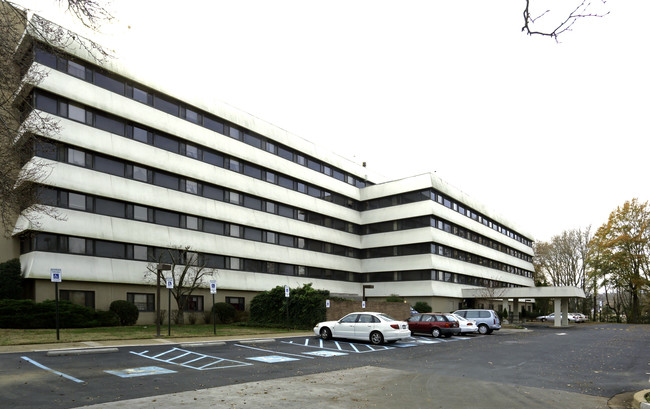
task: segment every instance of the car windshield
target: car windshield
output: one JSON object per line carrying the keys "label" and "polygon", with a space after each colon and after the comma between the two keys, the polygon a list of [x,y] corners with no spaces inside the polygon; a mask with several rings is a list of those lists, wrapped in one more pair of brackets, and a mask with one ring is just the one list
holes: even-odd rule
{"label": "car windshield", "polygon": [[388,321],[396,321],[395,319],[386,314],[381,313],[381,314],[376,315],[379,317],[383,320]]}
{"label": "car windshield", "polygon": [[446,315],[446,317],[450,322],[454,322],[458,321],[456,317],[453,315]]}
{"label": "car windshield", "polygon": [[457,319],[455,320],[462,321],[468,321],[468,320],[461,316],[454,314],[453,317]]}

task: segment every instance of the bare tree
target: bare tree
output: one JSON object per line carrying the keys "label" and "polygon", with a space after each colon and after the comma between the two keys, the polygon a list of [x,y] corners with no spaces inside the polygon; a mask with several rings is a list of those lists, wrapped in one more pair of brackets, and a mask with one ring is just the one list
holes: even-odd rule
{"label": "bare tree", "polygon": [[[33,64],[33,55],[30,51],[30,39],[35,39],[49,47],[54,51],[71,47],[75,47],[85,51],[89,57],[100,62],[108,58],[109,54],[98,44],[37,16],[32,16],[30,12],[5,0],[0,0],[0,223],[5,237],[11,236],[19,213],[34,227],[38,227],[40,217],[44,215],[59,218],[59,214],[54,208],[41,204],[37,184],[44,181],[51,172],[47,162],[33,157],[34,146],[42,138],[55,138],[60,128],[57,121],[34,110],[30,98],[29,89],[43,80],[47,75],[47,69],[37,69]],[[68,10],[78,17],[87,26],[97,28],[100,22],[112,18],[95,0],[70,0],[65,2],[68,6]]]}
{"label": "bare tree", "polygon": [[[558,9],[549,9],[543,6],[549,1],[539,0],[525,0],[525,7],[523,13],[524,24],[521,30],[529,35],[537,35],[550,37],[558,41],[558,36],[571,30],[576,22],[581,19],[586,18],[603,17],[609,14],[609,11],[605,12],[594,11],[595,6],[593,0],[583,0],[578,3],[564,0],[555,4]],[[607,0],[594,0],[596,3],[605,4]]]}
{"label": "bare tree", "polygon": [[144,279],[153,283],[158,281],[158,274],[164,274],[157,269],[158,264],[163,263],[167,263],[171,265],[170,273],[174,286],[171,292],[177,306],[177,321],[180,325],[184,323],[184,312],[188,307],[188,303],[193,292],[197,289],[207,286],[206,278],[212,276],[215,270],[210,268],[207,268],[200,258],[199,254],[191,250],[190,246],[162,250],[155,263],[149,263]]}

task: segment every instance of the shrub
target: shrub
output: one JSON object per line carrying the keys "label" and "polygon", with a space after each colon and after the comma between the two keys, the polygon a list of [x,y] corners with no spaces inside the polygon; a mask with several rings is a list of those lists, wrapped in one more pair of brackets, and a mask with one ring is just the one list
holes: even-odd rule
{"label": "shrub", "polygon": [[250,318],[253,323],[270,326],[277,325],[286,325],[293,328],[310,329],[317,323],[325,320],[326,314],[325,300],[329,295],[329,291],[325,290],[317,290],[312,288],[311,284],[306,284],[301,288],[296,288],[291,290],[289,299],[285,297],[283,286],[278,286],[270,290],[257,295],[251,300],[250,311]]}
{"label": "shrub", "polygon": [[236,310],[234,306],[228,303],[222,302],[213,304],[213,310],[216,314],[216,318],[218,323],[231,323],[235,321]]}
{"label": "shrub", "polygon": [[124,300],[114,300],[110,305],[109,310],[115,313],[119,318],[120,325],[127,326],[135,325],[138,319],[139,315],[139,311],[137,307],[132,303],[128,301]]}
{"label": "shrub", "polygon": [[13,259],[0,264],[0,299],[21,299],[23,294],[22,285],[22,279],[20,263],[18,259]]}
{"label": "shrub", "polygon": [[386,298],[386,302],[404,302],[404,299],[400,296],[396,294],[392,294]]}
{"label": "shrub", "polygon": [[415,310],[421,313],[428,313],[432,312],[432,308],[428,303],[424,302],[417,302],[413,307]]}

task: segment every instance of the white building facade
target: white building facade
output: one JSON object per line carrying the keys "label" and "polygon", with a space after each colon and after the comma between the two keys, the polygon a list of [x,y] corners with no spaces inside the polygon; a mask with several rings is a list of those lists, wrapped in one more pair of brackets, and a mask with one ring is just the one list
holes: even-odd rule
{"label": "white building facade", "polygon": [[[143,278],[149,264],[159,260],[165,249],[189,247],[209,269],[214,269],[218,290],[217,300],[229,302],[243,310],[255,294],[280,285],[294,288],[307,283],[343,296],[361,296],[364,284],[374,287],[365,291],[368,298],[381,299],[395,293],[409,302],[426,301],[436,310],[449,311],[466,305],[480,307],[462,296],[462,289],[496,288],[533,286],[532,237],[485,206],[429,173],[391,182],[369,173],[367,169],[261,120],[213,100],[151,82],[117,60],[100,65],[82,50],[69,49],[56,52],[28,37],[21,48],[33,61],[33,68],[49,73],[43,80],[24,89],[31,94],[32,110],[24,113],[56,119],[61,129],[56,135],[40,135],[32,160],[48,164],[49,176],[40,182],[43,202],[54,207],[62,218],[42,217],[37,228],[20,218],[13,235],[20,243],[20,261],[35,301],[54,298],[49,269],[62,269],[61,297],[103,310],[115,299],[129,299],[139,304],[142,320],[152,320],[156,290]],[[196,291],[193,307],[198,313],[211,307],[206,281],[205,290]]]}

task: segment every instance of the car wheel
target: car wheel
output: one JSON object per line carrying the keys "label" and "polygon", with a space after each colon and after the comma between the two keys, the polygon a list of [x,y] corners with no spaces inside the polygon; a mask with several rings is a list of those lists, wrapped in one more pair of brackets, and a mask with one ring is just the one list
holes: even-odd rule
{"label": "car wheel", "polygon": [[539,321],[544,322],[547,320],[544,318],[543,318]]}
{"label": "car wheel", "polygon": [[320,335],[321,339],[327,340],[331,338],[332,336],[332,334],[330,329],[326,327],[322,327],[320,331]]}
{"label": "car wheel", "polygon": [[370,335],[370,342],[375,345],[378,345],[383,343],[384,339],[382,334],[378,331],[373,331]]}
{"label": "car wheel", "polygon": [[437,338],[440,337],[441,333],[439,328],[435,327],[434,327],[431,332],[433,338]]}
{"label": "car wheel", "polygon": [[484,324],[480,324],[478,328],[478,330],[479,334],[484,335],[488,334],[488,330],[489,330],[488,326]]}

